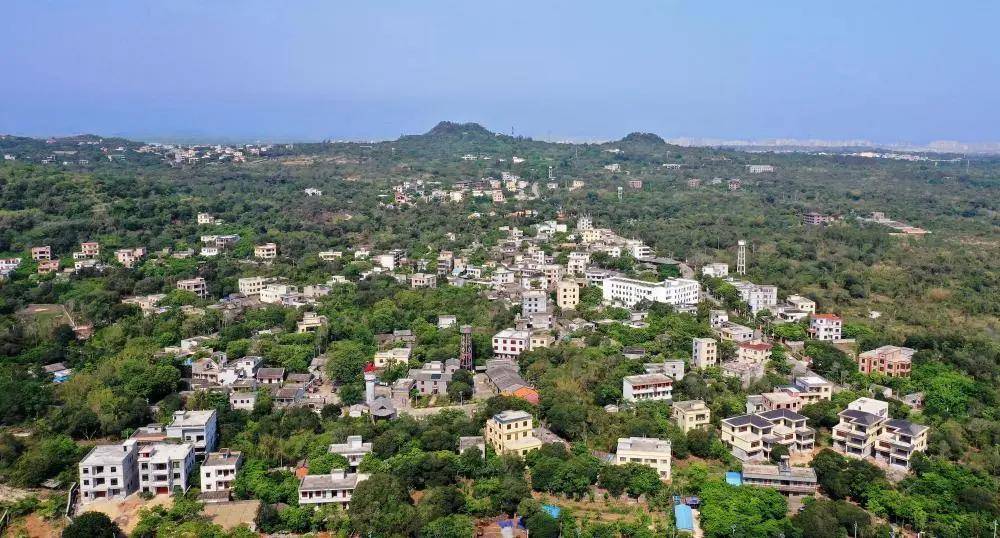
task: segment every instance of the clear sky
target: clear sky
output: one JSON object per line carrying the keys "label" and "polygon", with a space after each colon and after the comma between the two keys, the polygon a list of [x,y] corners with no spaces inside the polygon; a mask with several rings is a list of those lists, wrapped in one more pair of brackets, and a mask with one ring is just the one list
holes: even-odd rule
{"label": "clear sky", "polygon": [[478,121],[490,129],[544,138],[607,139],[640,129],[670,137],[868,139],[881,142],[1000,141],[1000,1],[801,1],[623,0],[619,1],[255,0],[150,1],[140,0],[5,0],[0,11],[0,132],[43,136],[88,133],[155,139],[175,137],[257,139],[389,138],[427,130],[439,120]]}

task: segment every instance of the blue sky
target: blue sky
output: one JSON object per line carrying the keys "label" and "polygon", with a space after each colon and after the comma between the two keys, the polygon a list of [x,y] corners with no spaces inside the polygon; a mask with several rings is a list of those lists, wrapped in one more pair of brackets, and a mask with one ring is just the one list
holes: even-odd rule
{"label": "blue sky", "polygon": [[767,1],[511,1],[295,0],[114,1],[6,0],[0,19],[0,132],[33,135],[92,133],[154,139],[178,137],[252,139],[388,138],[426,130],[439,120],[477,121],[494,130],[547,138],[606,139],[640,129],[669,137],[868,139],[883,142],[1000,141],[1000,57],[996,39],[1000,2],[853,1],[821,2]]}

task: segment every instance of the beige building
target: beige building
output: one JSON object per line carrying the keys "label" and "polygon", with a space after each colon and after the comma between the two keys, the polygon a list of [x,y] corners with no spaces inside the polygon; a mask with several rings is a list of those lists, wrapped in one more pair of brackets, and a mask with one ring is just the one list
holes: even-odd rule
{"label": "beige building", "polygon": [[656,470],[662,480],[671,480],[671,442],[667,440],[639,437],[631,437],[629,438],[619,438],[614,461],[615,465],[624,465],[628,463],[636,463],[646,465]]}
{"label": "beige building", "polygon": [[254,246],[254,256],[259,259],[270,260],[275,259],[277,255],[277,247],[275,243],[266,243],[266,244]]}
{"label": "beige building", "polygon": [[493,416],[486,422],[485,431],[485,439],[494,449],[497,454],[516,454],[522,456],[541,447],[543,443],[534,436],[533,417],[525,411],[507,410]]}
{"label": "beige building", "polygon": [[866,351],[858,355],[857,360],[860,372],[867,374],[877,373],[892,377],[906,377],[910,375],[913,357],[915,350],[910,348],[887,345],[872,350]]}
{"label": "beige building", "polygon": [[815,431],[807,426],[807,417],[794,412],[782,409],[753,414],[741,415],[724,419],[720,422],[720,439],[730,447],[733,455],[742,461],[761,461],[769,458],[773,448],[778,445],[784,445],[790,453],[812,450],[814,445]]}
{"label": "beige building", "polygon": [[561,310],[570,310],[575,309],[579,302],[580,289],[578,284],[573,281],[564,280],[557,283],[557,304]]}
{"label": "beige building", "polygon": [[671,414],[674,420],[678,426],[685,434],[691,430],[696,429],[707,429],[710,424],[710,420],[711,412],[703,400],[686,400],[673,403]]}
{"label": "beige building", "polygon": [[889,466],[905,469],[909,468],[911,459],[916,452],[926,451],[929,431],[928,427],[903,420],[889,419],[888,402],[861,397],[850,403],[847,408],[839,413],[840,421],[832,430],[833,449],[850,457],[870,459]]}
{"label": "beige building", "polygon": [[641,401],[671,400],[673,379],[665,374],[657,373],[652,374],[643,374],[623,377],[623,399],[630,402]]}
{"label": "beige building", "polygon": [[375,353],[373,363],[376,368],[385,368],[390,367],[396,364],[408,364],[411,353],[411,348],[407,347],[403,347],[379,351]]}
{"label": "beige building", "polygon": [[436,288],[437,284],[437,276],[433,274],[421,273],[415,273],[409,276],[409,281],[411,288],[415,289],[420,288]]}
{"label": "beige building", "polygon": [[749,363],[763,364],[768,361],[773,346],[769,343],[758,340],[747,342],[739,342],[737,346],[737,360],[742,362]]}
{"label": "beige building", "polygon": [[207,284],[204,278],[200,277],[183,280],[179,280],[176,285],[177,289],[194,293],[201,298],[206,298],[208,294],[207,288]]}
{"label": "beige building", "polygon": [[692,345],[692,367],[696,369],[702,369],[718,365],[718,347],[715,338],[694,338]]}

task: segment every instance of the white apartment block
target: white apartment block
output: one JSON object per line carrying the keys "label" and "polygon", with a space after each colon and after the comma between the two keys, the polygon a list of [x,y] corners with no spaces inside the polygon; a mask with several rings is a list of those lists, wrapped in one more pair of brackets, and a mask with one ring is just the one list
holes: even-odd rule
{"label": "white apartment block", "polygon": [[200,277],[190,279],[180,280],[176,283],[177,289],[191,292],[204,299],[208,296],[207,284],[204,278]]}
{"label": "white apartment block", "polygon": [[202,454],[213,451],[217,440],[217,414],[215,410],[207,410],[189,411],[179,410],[174,412],[172,422],[166,426],[166,437],[179,439],[191,445],[195,453]]}
{"label": "white apartment block", "polygon": [[270,283],[262,287],[259,292],[259,299],[261,303],[270,304],[274,304],[281,303],[283,297],[298,293],[298,287],[293,285],[285,284]]}
{"label": "white apartment block", "polygon": [[842,318],[833,314],[813,314],[810,319],[809,333],[813,339],[827,341],[837,340],[841,339],[842,333]]}
{"label": "white apartment block", "polygon": [[526,351],[530,351],[530,342],[531,334],[529,330],[508,329],[500,331],[492,337],[492,345],[494,356],[498,358],[517,359],[522,352]]}
{"label": "white apartment block", "polygon": [[729,265],[726,263],[711,263],[702,267],[702,275],[717,278],[728,276],[729,272]]}
{"label": "white apartment block", "polygon": [[329,452],[333,454],[337,454],[346,458],[351,469],[355,471],[366,454],[371,452],[373,446],[371,442],[365,443],[359,434],[354,436],[348,436],[345,443],[334,443],[329,446]]}
{"label": "white apartment block", "polygon": [[602,284],[604,302],[611,304],[620,304],[627,307],[632,307],[641,301],[645,300],[675,305],[687,305],[696,304],[700,298],[700,283],[694,280],[686,279],[668,279],[661,282],[649,282],[616,276],[605,279]]}
{"label": "white apartment block", "polygon": [[186,491],[189,484],[189,477],[195,462],[195,455],[193,446],[189,443],[176,444],[161,442],[144,445],[139,449],[138,458],[139,487],[141,492],[156,494],[171,494],[177,491]]}
{"label": "white apartment block", "polygon": [[614,461],[615,465],[624,465],[628,463],[634,463],[646,465],[656,470],[661,480],[671,480],[671,465],[672,449],[670,441],[653,438],[638,437],[618,438]]}
{"label": "white apartment block", "polygon": [[736,280],[730,280],[730,282],[738,291],[742,300],[747,303],[754,314],[763,310],[772,310],[777,304],[777,287],[770,285],[758,285],[753,283]]}
{"label": "white apartment block", "polygon": [[643,374],[623,377],[623,399],[628,402],[645,401],[658,401],[663,400],[668,401],[672,399],[672,389],[673,379],[665,374]]}
{"label": "white apartment block", "polygon": [[254,256],[259,259],[268,260],[276,259],[277,254],[277,245],[274,243],[266,243],[266,244],[254,246]]}
{"label": "white apartment block", "polygon": [[715,338],[694,338],[692,344],[692,366],[696,369],[702,369],[718,365],[718,346]]}
{"label": "white apartment block", "polygon": [[207,454],[205,460],[200,469],[201,477],[201,488],[203,492],[230,492],[237,473],[243,462],[243,457],[241,451],[232,451],[227,448],[220,451]]}
{"label": "white apartment block", "polygon": [[361,473],[348,473],[343,469],[333,469],[330,474],[318,475],[307,475],[302,478],[299,485],[299,505],[308,505],[336,504],[345,509],[349,508],[349,504],[353,493],[359,483],[367,479],[370,475]]}
{"label": "white apartment block", "polygon": [[137,490],[139,486],[137,468],[138,453],[136,443],[131,440],[123,443],[110,445],[98,445],[92,448],[78,465],[81,502],[85,504],[97,500],[113,498],[124,498]]}
{"label": "white apartment block", "polygon": [[558,282],[556,290],[557,301],[557,306],[563,310],[574,310],[579,303],[580,289],[578,284],[573,281],[563,280]]}
{"label": "white apartment block", "polygon": [[547,292],[540,290],[525,291],[522,295],[522,315],[527,316],[537,313],[545,313],[549,311],[548,302],[548,296]]}

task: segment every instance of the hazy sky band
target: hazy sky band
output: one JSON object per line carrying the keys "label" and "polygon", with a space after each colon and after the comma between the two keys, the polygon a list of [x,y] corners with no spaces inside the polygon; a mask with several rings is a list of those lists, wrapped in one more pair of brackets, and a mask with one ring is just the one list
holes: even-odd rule
{"label": "hazy sky band", "polygon": [[6,2],[0,22],[0,132],[35,135],[90,132],[150,138],[169,137],[256,139],[390,138],[427,129],[439,120],[477,121],[494,130],[547,138],[608,139],[639,129],[670,137],[768,138],[779,137],[925,142],[933,140],[1000,141],[1000,60],[993,36],[1000,5],[990,2],[713,2],[709,1],[559,2],[320,1],[86,2],[13,0]]}

